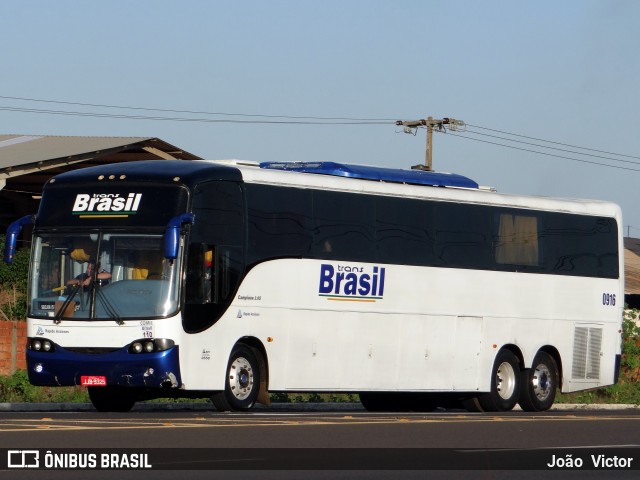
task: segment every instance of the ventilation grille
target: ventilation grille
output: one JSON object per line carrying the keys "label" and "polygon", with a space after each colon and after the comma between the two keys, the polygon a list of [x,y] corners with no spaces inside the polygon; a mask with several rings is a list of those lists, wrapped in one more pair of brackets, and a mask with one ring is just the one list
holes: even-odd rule
{"label": "ventilation grille", "polygon": [[602,328],[576,327],[574,337],[573,362],[572,379],[597,380],[600,378],[600,356],[602,341]]}
{"label": "ventilation grille", "polygon": [[75,353],[88,354],[105,354],[117,351],[121,348],[95,347],[63,347],[67,350]]}

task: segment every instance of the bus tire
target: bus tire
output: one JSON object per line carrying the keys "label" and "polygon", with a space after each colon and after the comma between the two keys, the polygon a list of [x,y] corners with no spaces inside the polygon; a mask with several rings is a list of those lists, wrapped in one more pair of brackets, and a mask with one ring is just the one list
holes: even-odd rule
{"label": "bus tire", "polygon": [[521,376],[519,364],[517,357],[510,350],[501,350],[496,357],[492,371],[490,392],[478,395],[478,401],[480,405],[485,412],[502,412],[512,410],[518,401],[520,392],[520,386]]}
{"label": "bus tire", "polygon": [[224,391],[215,393],[211,398],[211,400],[216,409],[220,411],[246,411],[251,409],[255,405],[260,389],[260,366],[256,357],[250,348],[242,344],[238,344],[234,348],[230,356],[228,364]]}
{"label": "bus tire", "polygon": [[525,411],[537,412],[548,410],[552,405],[554,401],[559,383],[559,374],[557,364],[554,358],[545,352],[538,352],[533,361],[531,368],[523,370],[522,375],[521,391],[519,398],[519,405]]}
{"label": "bus tire", "polygon": [[88,392],[91,402],[96,410],[100,412],[127,412],[132,409],[136,402],[136,397],[131,391],[125,388],[113,387],[88,387]]}

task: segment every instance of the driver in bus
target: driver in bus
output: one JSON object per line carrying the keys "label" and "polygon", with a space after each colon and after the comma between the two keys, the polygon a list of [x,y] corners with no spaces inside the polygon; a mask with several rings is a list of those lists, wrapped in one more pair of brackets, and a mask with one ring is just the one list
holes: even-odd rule
{"label": "driver in bus", "polygon": [[[87,271],[66,282],[68,287],[79,285],[83,285],[83,290],[91,284],[91,280],[93,276],[96,263],[92,258],[92,254],[88,253],[85,247],[81,245],[77,245],[69,254],[69,257],[73,260],[79,263],[87,263]],[[99,270],[96,277],[98,286],[103,286],[107,284],[111,278],[111,274],[104,270]]]}
{"label": "driver in bus", "polygon": [[[82,285],[83,287],[87,287],[90,285],[94,270],[95,266],[95,263],[90,261],[87,265],[87,269],[85,273],[83,273],[68,281],[67,285],[71,286],[78,285]],[[97,274],[97,282],[98,286],[103,286],[107,284],[111,278],[111,274],[104,269],[100,269]]]}

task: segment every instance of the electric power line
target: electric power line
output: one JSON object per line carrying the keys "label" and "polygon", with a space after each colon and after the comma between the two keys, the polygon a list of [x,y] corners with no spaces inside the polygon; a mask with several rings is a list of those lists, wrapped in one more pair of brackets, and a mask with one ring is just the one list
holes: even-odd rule
{"label": "electric power line", "polygon": [[623,170],[640,172],[640,169],[607,164],[588,160],[581,159],[555,154],[519,147],[499,143],[465,136],[458,134],[449,133],[448,134],[456,137],[474,141],[498,146],[537,154],[547,156],[569,160],[584,163],[600,166],[604,166]]}
{"label": "electric power line", "polygon": [[241,113],[215,112],[192,110],[182,110],[176,109],[156,108],[133,106],[113,105],[65,101],[6,96],[0,96],[0,99],[25,101],[32,102],[89,107],[146,111],[151,112],[176,113],[197,115],[220,116],[254,117],[271,118],[280,118],[294,120],[312,120],[335,121],[362,122],[382,122],[386,123],[394,121],[396,119],[374,118],[340,117],[306,116],[278,115],[268,114],[253,114]]}
{"label": "electric power line", "polygon": [[[94,111],[83,112],[79,111],[0,106],[0,111],[38,114],[154,121],[165,121],[207,123],[306,125],[385,125],[397,123],[393,119],[384,118],[302,116],[244,113],[214,112],[178,109],[156,108],[76,102],[0,95],[0,99],[17,101],[79,106],[104,109],[113,109],[180,114],[185,115],[201,115],[207,117],[238,117],[242,119],[218,118],[207,118],[183,116],[148,115],[98,112]],[[466,129],[456,134],[449,132],[451,136],[512,149],[589,164],[631,171],[640,171],[639,169],[604,163],[552,153],[465,136],[466,133],[523,145],[577,155],[603,159],[612,162],[640,165],[640,162],[611,157],[614,156],[640,160],[640,156],[621,154],[544,139],[471,124],[464,126],[515,137],[515,139]],[[556,145],[586,151],[582,152],[552,146]],[[447,131],[434,130],[439,134]],[[520,139],[533,140],[538,144]]]}
{"label": "electric power line", "polygon": [[[261,120],[254,119],[250,120],[226,119],[204,118],[178,117],[135,115],[130,115],[110,113],[86,112],[59,110],[49,110],[26,108],[0,106],[0,111],[6,111],[26,113],[71,116],[75,116],[101,118],[109,118],[133,120],[164,121],[189,122],[202,123],[224,123],[247,124],[263,124],[318,125],[388,125],[392,122],[371,120],[370,121],[360,120],[349,121],[345,120]],[[310,117],[299,117],[302,118],[312,118]],[[288,118],[286,117],[276,117],[279,118]]]}
{"label": "electric power line", "polygon": [[[629,160],[618,159],[607,156],[600,155],[589,153],[584,153],[573,150],[571,150],[555,147],[543,145],[537,143],[521,141],[522,140],[515,140],[504,137],[471,131],[467,129],[466,133],[498,139],[518,143],[525,145],[534,146],[547,149],[556,150],[562,152],[586,156],[594,158],[599,158],[612,161],[637,165],[640,165],[640,162]],[[617,155],[629,158],[640,158],[628,155],[617,154],[593,149],[590,149],[582,147],[572,146],[572,148],[577,148],[592,151],[606,153],[610,155]],[[558,142],[548,142],[554,144],[558,144]],[[534,139],[538,141],[546,141],[539,139]],[[531,138],[530,136],[525,138]]]}
{"label": "electric power line", "polygon": [[537,138],[519,134],[504,131],[476,125],[468,124],[466,125],[470,127],[496,132],[499,133],[527,139],[532,140],[540,141],[553,144],[574,148],[606,154],[631,158],[640,159],[640,156],[627,155],[599,150],[591,148],[583,147],[559,142]]}

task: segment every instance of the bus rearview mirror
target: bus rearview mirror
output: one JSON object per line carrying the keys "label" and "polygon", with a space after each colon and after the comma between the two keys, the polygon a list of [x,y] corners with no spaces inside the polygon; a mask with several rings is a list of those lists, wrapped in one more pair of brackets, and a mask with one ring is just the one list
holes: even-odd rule
{"label": "bus rearview mirror", "polygon": [[35,219],[35,215],[27,215],[10,224],[8,228],[5,240],[4,259],[5,263],[13,263],[15,255],[17,240],[24,226],[34,223]]}
{"label": "bus rearview mirror", "polygon": [[173,260],[177,258],[179,245],[180,231],[182,225],[194,223],[194,214],[190,213],[184,213],[172,218],[168,223],[165,229],[164,244],[164,257],[168,259]]}

